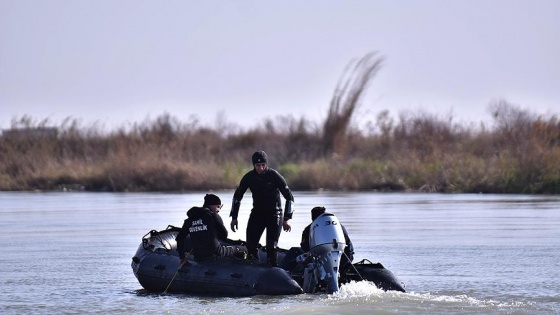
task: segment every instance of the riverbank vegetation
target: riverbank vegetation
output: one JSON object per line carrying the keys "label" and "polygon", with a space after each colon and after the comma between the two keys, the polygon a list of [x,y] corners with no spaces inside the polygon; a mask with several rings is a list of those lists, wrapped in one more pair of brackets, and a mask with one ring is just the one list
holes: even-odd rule
{"label": "riverbank vegetation", "polygon": [[0,137],[0,190],[62,190],[71,189],[97,191],[182,191],[234,189],[244,173],[251,169],[250,156],[256,150],[265,150],[269,156],[269,165],[282,173],[293,190],[354,190],[553,194],[560,194],[560,122],[556,116],[546,117],[538,116],[505,101],[497,101],[490,105],[494,121],[493,126],[467,126],[453,122],[453,117],[442,117],[427,113],[402,113],[394,119],[388,111],[381,111],[366,131],[353,127],[352,121],[362,95],[383,61],[371,54],[350,65],[334,94],[326,119],[319,123],[287,116],[267,120],[261,125],[235,132],[223,128],[224,123],[215,128],[200,125],[196,119],[184,122],[168,114],[124,128],[108,131],[95,126],[82,126],[79,121],[70,118],[55,126],[56,135],[30,134],[22,131],[37,130],[53,125],[46,120],[36,121],[28,116],[14,120],[12,131]]}

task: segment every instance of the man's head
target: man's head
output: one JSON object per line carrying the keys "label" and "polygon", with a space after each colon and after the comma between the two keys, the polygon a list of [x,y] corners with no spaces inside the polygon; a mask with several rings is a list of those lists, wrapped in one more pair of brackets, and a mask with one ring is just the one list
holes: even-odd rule
{"label": "man's head", "polygon": [[314,220],[326,211],[325,207],[321,206],[315,206],[311,211],[311,216],[312,220]]}
{"label": "man's head", "polygon": [[219,212],[222,206],[221,200],[220,199],[217,195],[213,194],[206,194],[204,198],[204,204],[203,206],[207,207],[211,210],[215,212]]}
{"label": "man's head", "polygon": [[264,151],[260,150],[262,151],[257,151],[253,153],[252,158],[252,162],[254,166],[254,167],[258,174],[261,174],[266,170],[267,166],[268,159],[267,155]]}
{"label": "man's head", "polygon": [[265,165],[268,161],[268,158],[266,153],[265,152],[261,150],[262,151],[257,151],[253,153],[252,158],[252,163],[253,165],[259,163],[265,163]]}

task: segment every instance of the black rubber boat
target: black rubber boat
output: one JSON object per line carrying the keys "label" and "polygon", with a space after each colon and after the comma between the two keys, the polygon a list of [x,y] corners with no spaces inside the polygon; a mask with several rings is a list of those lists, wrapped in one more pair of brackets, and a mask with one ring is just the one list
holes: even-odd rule
{"label": "black rubber boat", "polygon": [[[302,294],[302,289],[286,270],[278,267],[271,267],[262,262],[232,258],[214,258],[202,261],[196,261],[188,254],[188,264],[180,268],[175,238],[181,228],[169,226],[166,230],[158,231],[153,230],[144,236],[131,265],[134,273],[142,287],[148,291],[157,292],[190,293],[208,295],[231,296],[276,295]],[[191,251],[190,240],[187,235],[186,242],[186,250]]]}
{"label": "black rubber boat", "polygon": [[[175,238],[181,228],[169,226],[164,230],[160,231],[152,230],[144,236],[132,261],[131,266],[136,277],[143,288],[150,292],[163,292],[226,296],[281,295],[303,294],[304,278],[304,268],[295,259],[304,252],[298,247],[294,247],[289,250],[279,249],[278,257],[279,267],[271,267],[266,264],[266,252],[263,247],[259,247],[259,261],[247,260],[232,258],[213,258],[202,261],[197,261],[188,256],[188,264],[180,268]],[[404,292],[404,286],[393,274],[379,263],[374,263],[364,260],[355,264],[345,273],[341,275],[338,283],[342,284],[352,281],[370,281],[383,290],[394,290]],[[190,240],[188,236],[185,241],[186,253],[191,251]],[[229,244],[238,244],[242,241],[228,240]],[[316,289],[321,289],[319,283]]]}

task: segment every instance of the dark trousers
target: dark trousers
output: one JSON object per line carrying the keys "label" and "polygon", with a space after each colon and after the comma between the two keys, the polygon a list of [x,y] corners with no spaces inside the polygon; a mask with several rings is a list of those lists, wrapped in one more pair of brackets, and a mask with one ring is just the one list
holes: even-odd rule
{"label": "dark trousers", "polygon": [[277,265],[277,255],[276,248],[281,231],[283,218],[280,216],[262,216],[254,215],[254,211],[250,216],[247,227],[246,233],[247,247],[249,255],[258,259],[257,245],[265,229],[266,229],[266,241],[267,259],[270,264]]}

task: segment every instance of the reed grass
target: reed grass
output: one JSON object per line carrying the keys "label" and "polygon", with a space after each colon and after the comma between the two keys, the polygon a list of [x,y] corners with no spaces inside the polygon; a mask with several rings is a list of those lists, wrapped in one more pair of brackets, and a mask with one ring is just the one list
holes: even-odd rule
{"label": "reed grass", "polygon": [[442,117],[426,113],[401,113],[395,121],[386,109],[378,114],[376,121],[368,122],[368,132],[353,127],[352,121],[366,88],[383,61],[374,54],[368,54],[361,59],[351,63],[335,92],[326,118],[320,126],[306,119],[287,116],[266,120],[264,124],[243,130],[229,129],[224,117],[217,128],[201,126],[195,117],[185,122],[167,114],[139,123],[109,131],[96,124],[85,126],[75,119],[68,118],[56,127],[56,136],[30,136],[17,130],[35,130],[54,125],[47,120],[37,121],[28,115],[12,121],[12,132],[0,138],[0,190],[37,190],[146,191],[184,191],[234,189],[245,172],[251,169],[250,157],[255,150],[265,150],[270,156],[269,166],[280,170],[293,190],[349,190],[556,194],[560,193],[560,122],[556,116],[538,116],[506,101],[498,101],[489,105],[495,122],[492,126],[455,124],[452,117]]}
{"label": "reed grass", "polygon": [[[101,191],[187,191],[229,189],[235,188],[242,175],[251,169],[250,158],[253,151],[263,148],[270,156],[270,166],[280,171],[294,190],[352,190],[554,194],[560,193],[560,122],[556,116],[548,117],[535,116],[512,105],[501,103],[494,113],[496,123],[493,128],[468,128],[453,123],[451,118],[443,119],[423,113],[404,115],[389,124],[386,119],[377,122],[378,133],[352,132],[345,139],[345,151],[339,151],[335,154],[325,152],[325,139],[312,122],[285,117],[275,122],[270,120],[266,126],[232,134],[183,123],[167,114],[134,126],[128,130],[120,129],[110,132],[99,130],[99,126],[83,126],[77,121],[57,127],[59,131],[57,138],[0,137],[0,190],[62,190],[67,189]],[[37,123],[25,126],[33,128]]]}

